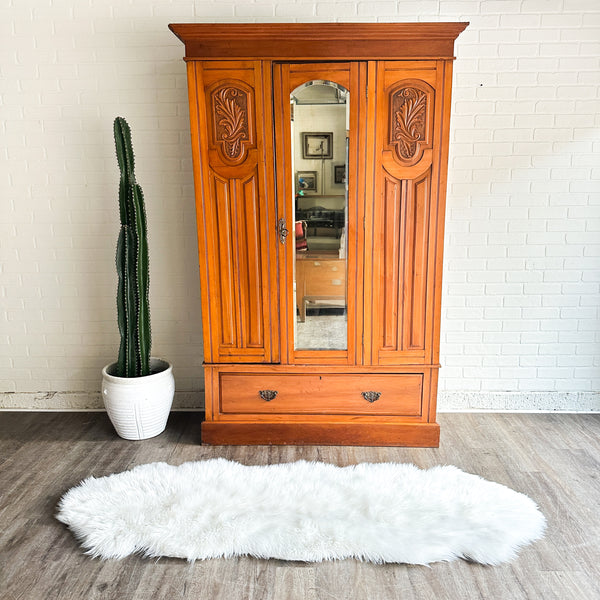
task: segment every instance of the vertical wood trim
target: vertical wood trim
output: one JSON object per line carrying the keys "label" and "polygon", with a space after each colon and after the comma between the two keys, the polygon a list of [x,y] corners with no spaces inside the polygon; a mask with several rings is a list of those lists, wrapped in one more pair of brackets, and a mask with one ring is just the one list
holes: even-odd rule
{"label": "vertical wood trim", "polygon": [[378,137],[377,133],[380,128],[378,121],[380,102],[378,96],[378,81],[383,72],[381,66],[375,61],[369,61],[367,65],[367,117],[366,121],[369,125],[366,132],[365,146],[366,150],[365,169],[366,174],[365,187],[364,218],[364,284],[363,288],[364,302],[364,329],[363,333],[364,347],[364,365],[374,365],[374,353],[379,344],[375,341],[374,320],[376,313],[374,303],[379,297],[380,262],[375,258],[374,247],[375,209],[378,197],[382,194],[377,175],[377,157]]}
{"label": "vertical wood trim", "polygon": [[423,415],[427,418],[427,422],[436,422],[438,384],[439,372],[439,368],[433,367],[426,372],[425,375],[426,380],[424,390],[424,400],[426,404],[423,408]]}
{"label": "vertical wood trim", "polygon": [[361,250],[357,234],[358,230],[357,211],[360,183],[357,179],[357,175],[361,170],[360,136],[361,132],[358,126],[359,121],[360,99],[363,94],[363,90],[360,86],[361,81],[359,68],[360,64],[355,62],[349,65],[349,109],[348,172],[347,183],[348,187],[347,202],[348,223],[346,229],[346,246],[347,250],[346,271],[347,325],[347,361],[350,365],[357,364],[356,355],[360,340],[358,339],[357,316],[362,307],[359,297],[361,286],[358,277],[358,263]]}
{"label": "vertical wood trim", "polygon": [[187,65],[191,144],[194,169],[195,193],[195,200],[197,219],[197,228],[201,301],[201,308],[203,315],[203,352],[205,362],[212,362],[214,358],[215,340],[214,313],[212,301],[213,292],[209,275],[211,271],[212,253],[208,252],[207,237],[207,230],[213,230],[209,212],[204,203],[204,198],[206,194],[205,185],[207,178],[207,166],[208,160],[205,144],[201,143],[207,130],[204,101],[202,70],[201,65],[195,61],[189,61]]}
{"label": "vertical wood trim", "polygon": [[428,318],[426,307],[427,291],[427,267],[429,232],[428,203],[435,201],[431,196],[430,170],[426,172],[425,176],[407,185],[407,205],[406,214],[411,223],[407,228],[406,247],[408,251],[405,267],[406,295],[403,302],[404,312],[404,324],[403,349],[425,349],[425,335]]}
{"label": "vertical wood trim", "polygon": [[[241,317],[242,339],[248,347],[260,348],[265,346],[266,336],[263,338],[264,325],[263,312],[263,302],[261,268],[261,257],[267,253],[263,247],[261,231],[261,211],[260,200],[258,196],[257,183],[258,173],[254,172],[252,177],[239,183],[240,192],[238,196],[238,228],[240,240],[239,244],[242,250],[248,248],[248,252],[242,251],[239,258],[240,266],[240,273],[246,280],[240,285],[241,303],[242,308]],[[248,260],[252,246],[256,246],[257,260]]]}
{"label": "vertical wood trim", "polygon": [[[219,276],[223,276],[224,271],[228,271],[229,277],[227,287],[231,286],[230,292],[233,298],[233,302],[235,330],[234,348],[242,349],[246,346],[245,341],[245,332],[242,326],[246,309],[245,302],[245,291],[242,284],[243,270],[242,260],[246,260],[247,241],[243,236],[243,231],[240,227],[239,187],[240,183],[238,179],[230,179],[229,184],[230,195],[228,220],[226,228],[228,235],[229,254],[230,258],[226,268],[223,260],[219,263]],[[218,213],[221,208],[217,203],[214,210]]]}
{"label": "vertical wood trim", "polygon": [[[291,168],[291,150],[289,142],[290,130],[289,119],[290,121],[289,94],[285,92],[289,87],[289,64],[274,64],[273,69],[273,105],[275,140],[275,151],[273,156],[277,157],[277,168],[275,169],[276,183],[277,209],[276,220],[273,227],[276,232],[278,219],[284,219],[288,230],[292,225],[292,218],[289,213],[290,195],[294,193],[290,186],[287,175]],[[289,247],[289,241],[285,246],[280,243],[276,234],[276,239],[279,273],[279,324],[281,340],[281,364],[292,364],[294,355],[293,316],[295,316],[295,308],[293,296],[293,254]]]}
{"label": "vertical wood trim", "polygon": [[206,204],[211,203],[215,218],[217,238],[217,255],[219,289],[220,331],[219,347],[235,347],[239,338],[239,334],[236,316],[239,312],[239,301],[237,301],[234,286],[234,274],[237,268],[232,241],[231,223],[235,216],[235,210],[232,206],[231,189],[230,183],[220,178],[213,172],[212,177],[212,192],[205,201]]}
{"label": "vertical wood trim", "polygon": [[403,305],[399,295],[403,285],[401,264],[403,264],[403,249],[405,245],[400,243],[404,238],[405,221],[402,217],[406,200],[406,186],[386,174],[383,178],[383,187],[381,229],[382,237],[380,246],[383,258],[382,278],[380,300],[381,312],[385,317],[379,321],[382,349],[396,351],[400,349],[398,342],[403,321],[402,314]]}
{"label": "vertical wood trim", "polygon": [[205,378],[205,418],[208,420],[213,420],[218,413],[218,399],[215,397],[219,387],[215,384],[215,369],[211,367],[205,366],[204,370]]}
{"label": "vertical wood trim", "polygon": [[[416,234],[414,228],[417,217],[414,193],[414,180],[402,180],[403,200],[400,218],[403,222],[401,242],[402,250],[400,259],[398,263],[398,268],[401,273],[401,287],[398,291],[400,297],[401,315],[401,324],[397,332],[398,344],[395,350],[400,351],[405,350],[409,347],[415,319],[412,310],[412,303],[414,296],[414,267]],[[387,320],[387,316],[384,311],[382,319]]]}
{"label": "vertical wood trim", "polygon": [[258,202],[263,218],[263,234],[266,251],[262,255],[263,276],[262,280],[263,316],[266,325],[265,338],[266,361],[276,363],[280,361],[280,335],[278,323],[279,315],[279,304],[278,271],[277,258],[278,254],[276,233],[277,213],[275,186],[275,164],[273,158],[275,156],[274,141],[272,65],[271,61],[257,61],[257,70],[261,73],[262,84],[256,92],[257,104],[263,116],[262,143],[260,147],[261,152],[259,158],[260,164],[264,165],[263,172],[265,179],[263,187],[264,192],[262,201]]}
{"label": "vertical wood trim", "polygon": [[434,261],[431,278],[433,282],[433,290],[431,296],[431,304],[428,309],[432,315],[431,322],[431,364],[439,364],[440,329],[444,238],[448,163],[452,84],[452,73],[453,65],[451,60],[439,60],[437,64],[437,87],[439,98],[439,126],[440,131],[437,185],[435,192],[437,199],[435,214],[431,214],[431,238],[430,253]]}
{"label": "vertical wood trim", "polygon": [[[375,62],[376,78],[374,85],[375,93],[369,88],[369,95],[375,96],[374,111],[374,139],[373,143],[374,163],[374,194],[372,210],[371,245],[369,253],[372,257],[372,281],[373,297],[370,305],[371,319],[371,364],[376,365],[381,363],[381,348],[390,343],[389,350],[393,351],[398,349],[396,340],[402,321],[398,319],[396,301],[396,315],[394,319],[393,295],[398,293],[398,280],[394,289],[390,280],[399,269],[399,257],[398,239],[403,222],[398,220],[402,191],[402,183],[386,171],[383,165],[382,154],[387,144],[387,133],[389,106],[389,98],[386,92],[386,66],[384,61]],[[392,319],[395,323],[395,329],[391,331],[392,339],[384,339],[384,334],[390,331],[389,314],[384,311],[390,307]],[[392,210],[395,217],[387,214],[388,208]],[[386,242],[382,239],[384,235],[389,236]],[[390,203],[387,193],[392,198]]]}
{"label": "vertical wood trim", "polygon": [[[349,161],[349,171],[354,173],[355,186],[353,211],[354,221],[354,229],[353,236],[348,235],[348,248],[352,245],[350,240],[354,240],[355,252],[355,295],[356,301],[354,319],[354,337],[355,343],[354,364],[358,365],[365,364],[365,347],[367,338],[363,333],[366,325],[365,312],[365,299],[366,280],[365,275],[365,210],[368,194],[372,196],[373,187],[367,184],[369,166],[373,165],[368,156],[368,150],[371,146],[368,141],[368,136],[372,129],[369,125],[368,100],[366,93],[368,82],[368,67],[366,62],[359,62],[357,66],[357,98],[350,98],[350,126],[356,133],[356,150],[355,157]],[[354,74],[351,79],[354,80]]]}

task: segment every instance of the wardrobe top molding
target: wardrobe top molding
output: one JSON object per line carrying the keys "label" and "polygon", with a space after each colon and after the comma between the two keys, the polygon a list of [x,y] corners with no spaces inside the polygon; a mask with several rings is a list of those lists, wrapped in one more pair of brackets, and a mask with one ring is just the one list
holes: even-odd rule
{"label": "wardrobe top molding", "polygon": [[259,24],[203,23],[170,24],[169,28],[185,45],[185,60],[212,60],[260,59],[281,61],[296,60],[315,60],[450,59],[454,58],[454,41],[467,26],[469,22],[437,22],[431,23],[416,22],[412,23],[263,23]]}

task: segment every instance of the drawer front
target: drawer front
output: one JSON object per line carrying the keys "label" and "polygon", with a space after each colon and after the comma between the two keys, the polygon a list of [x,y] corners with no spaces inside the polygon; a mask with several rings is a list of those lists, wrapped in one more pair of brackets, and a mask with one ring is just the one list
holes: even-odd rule
{"label": "drawer front", "polygon": [[423,374],[326,374],[322,375],[306,374],[268,374],[220,373],[220,414],[335,414],[420,416],[422,412]]}
{"label": "drawer front", "polygon": [[328,294],[345,296],[345,265],[343,261],[327,261],[321,262],[317,261],[310,264],[306,274],[306,295],[326,295]]}
{"label": "drawer front", "polygon": [[299,295],[305,296],[328,295],[335,295],[345,297],[346,293],[346,268],[345,261],[341,260],[329,260],[315,261],[303,260],[297,262],[297,288]]}

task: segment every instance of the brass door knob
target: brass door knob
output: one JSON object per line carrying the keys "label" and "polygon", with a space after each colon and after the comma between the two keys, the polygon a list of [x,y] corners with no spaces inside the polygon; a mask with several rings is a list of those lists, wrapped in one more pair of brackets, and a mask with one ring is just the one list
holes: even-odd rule
{"label": "brass door knob", "polygon": [[280,218],[278,222],[278,232],[281,244],[285,244],[289,232],[286,227],[286,223],[284,218]]}

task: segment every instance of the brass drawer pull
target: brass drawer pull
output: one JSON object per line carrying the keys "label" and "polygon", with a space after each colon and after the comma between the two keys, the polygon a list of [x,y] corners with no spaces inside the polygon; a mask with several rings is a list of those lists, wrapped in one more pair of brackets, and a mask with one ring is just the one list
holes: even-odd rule
{"label": "brass drawer pull", "polygon": [[277,395],[279,391],[273,390],[261,390],[260,389],[259,394],[262,399],[266,401],[270,401],[274,399]]}
{"label": "brass drawer pull", "polygon": [[361,393],[361,394],[364,398],[366,400],[371,403],[375,402],[381,396],[381,392],[371,391],[366,391]]}

